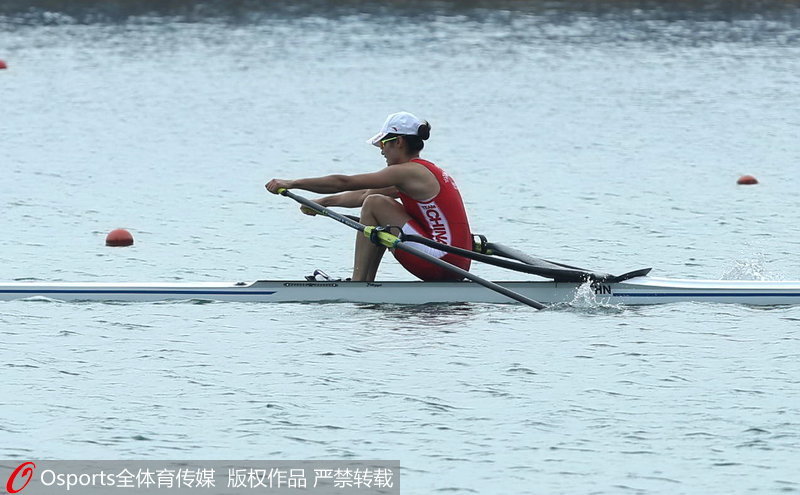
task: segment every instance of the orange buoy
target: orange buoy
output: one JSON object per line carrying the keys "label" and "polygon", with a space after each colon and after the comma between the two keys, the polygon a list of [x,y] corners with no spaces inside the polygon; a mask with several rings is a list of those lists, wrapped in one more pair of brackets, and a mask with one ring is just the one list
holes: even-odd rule
{"label": "orange buoy", "polygon": [[0,60],[0,69],[7,69],[7,65],[5,61],[1,59]]}
{"label": "orange buoy", "polygon": [[134,241],[131,233],[124,229],[115,229],[108,234],[106,238],[106,245],[109,246],[119,247],[132,245]]}
{"label": "orange buoy", "polygon": [[737,184],[742,185],[751,185],[758,184],[758,181],[754,176],[750,175],[743,175],[738,179]]}

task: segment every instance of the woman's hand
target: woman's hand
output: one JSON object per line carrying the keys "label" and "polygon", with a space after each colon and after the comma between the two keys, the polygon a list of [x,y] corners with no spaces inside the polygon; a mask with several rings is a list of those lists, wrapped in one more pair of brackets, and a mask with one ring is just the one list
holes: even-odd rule
{"label": "woman's hand", "polygon": [[289,180],[279,179],[271,179],[265,186],[268,191],[274,194],[278,194],[279,189],[291,189],[293,181]]}

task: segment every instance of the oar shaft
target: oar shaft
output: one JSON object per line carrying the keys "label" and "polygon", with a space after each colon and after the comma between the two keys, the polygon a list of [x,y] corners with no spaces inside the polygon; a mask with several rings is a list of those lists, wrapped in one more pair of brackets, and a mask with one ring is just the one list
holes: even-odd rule
{"label": "oar shaft", "polygon": [[408,252],[431,263],[446,269],[483,286],[524,304],[528,305],[537,309],[544,309],[545,305],[495,283],[476,276],[468,271],[437,258],[402,242],[395,244],[395,248]]}

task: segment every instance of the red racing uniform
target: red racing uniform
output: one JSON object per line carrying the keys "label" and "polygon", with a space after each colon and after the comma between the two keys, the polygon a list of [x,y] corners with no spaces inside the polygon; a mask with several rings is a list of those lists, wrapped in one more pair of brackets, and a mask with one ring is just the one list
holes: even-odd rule
{"label": "red racing uniform", "polygon": [[[418,201],[400,192],[399,197],[406,212],[412,218],[402,227],[405,234],[416,234],[438,242],[472,251],[472,237],[466,213],[461,196],[455,183],[449,175],[431,162],[417,158],[410,161],[424,165],[436,178],[440,187],[439,193],[434,197],[426,201]],[[394,250],[394,256],[409,272],[424,281],[452,281],[462,280],[461,276],[401,250]],[[469,270],[471,260],[417,243],[408,242],[414,247],[465,270]]]}

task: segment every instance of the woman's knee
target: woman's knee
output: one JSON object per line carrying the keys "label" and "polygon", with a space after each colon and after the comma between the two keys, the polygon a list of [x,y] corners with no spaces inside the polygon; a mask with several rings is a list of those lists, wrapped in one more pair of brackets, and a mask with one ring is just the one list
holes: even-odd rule
{"label": "woman's knee", "polygon": [[401,226],[410,218],[401,204],[390,197],[380,194],[373,194],[364,199],[361,212],[362,219],[366,221],[374,221],[381,224],[389,224]]}
{"label": "woman's knee", "polygon": [[381,194],[369,194],[365,199],[361,207],[371,210],[382,210],[388,208],[395,208],[400,205],[392,198],[388,196]]}

